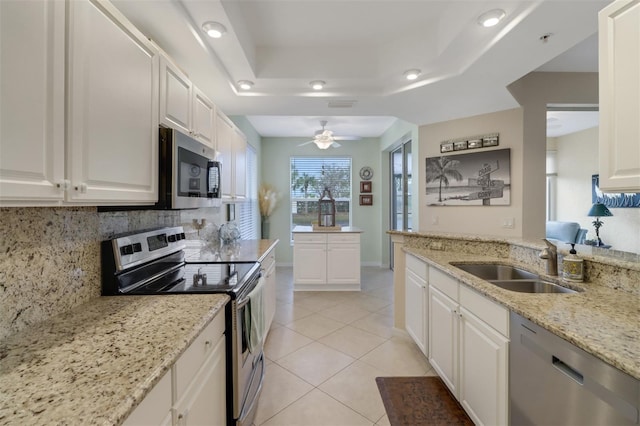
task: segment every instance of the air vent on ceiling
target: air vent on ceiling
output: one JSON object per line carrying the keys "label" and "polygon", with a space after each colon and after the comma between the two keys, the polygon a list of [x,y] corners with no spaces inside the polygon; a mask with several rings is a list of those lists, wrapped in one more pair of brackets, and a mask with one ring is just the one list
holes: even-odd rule
{"label": "air vent on ceiling", "polygon": [[331,108],[352,108],[357,101],[353,100],[336,100],[332,101],[328,101],[328,107]]}

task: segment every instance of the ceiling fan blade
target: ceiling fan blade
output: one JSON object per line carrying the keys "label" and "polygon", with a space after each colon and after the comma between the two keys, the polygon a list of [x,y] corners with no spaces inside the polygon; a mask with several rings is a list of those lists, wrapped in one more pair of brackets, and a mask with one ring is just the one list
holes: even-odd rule
{"label": "ceiling fan blade", "polygon": [[362,139],[361,137],[357,136],[333,136],[333,139],[336,140],[358,140]]}
{"label": "ceiling fan blade", "polygon": [[315,140],[312,140],[305,142],[298,145],[299,146],[303,146],[313,143],[315,143]]}

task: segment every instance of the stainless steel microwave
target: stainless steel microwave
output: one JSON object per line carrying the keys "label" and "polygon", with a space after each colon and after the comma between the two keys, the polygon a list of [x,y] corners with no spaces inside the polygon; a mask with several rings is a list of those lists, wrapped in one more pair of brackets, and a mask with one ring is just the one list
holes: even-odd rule
{"label": "stainless steel microwave", "polygon": [[167,209],[184,209],[206,207],[221,207],[221,164],[216,159],[216,150],[203,144],[189,136],[171,128],[160,128],[159,139],[159,198],[156,208]]}

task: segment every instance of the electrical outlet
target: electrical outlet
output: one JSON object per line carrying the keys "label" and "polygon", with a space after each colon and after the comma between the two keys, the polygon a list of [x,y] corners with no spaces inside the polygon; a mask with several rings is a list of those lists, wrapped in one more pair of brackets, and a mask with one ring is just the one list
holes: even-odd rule
{"label": "electrical outlet", "polygon": [[513,218],[504,218],[502,222],[502,226],[503,228],[512,229],[515,227],[515,219]]}

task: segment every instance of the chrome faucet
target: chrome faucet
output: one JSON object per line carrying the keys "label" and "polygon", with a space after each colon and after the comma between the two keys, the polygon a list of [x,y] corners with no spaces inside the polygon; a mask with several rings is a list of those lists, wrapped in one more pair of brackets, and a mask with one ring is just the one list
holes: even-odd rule
{"label": "chrome faucet", "polygon": [[543,239],[547,246],[547,248],[543,249],[539,254],[539,258],[547,260],[546,265],[546,274],[553,276],[558,276],[558,264],[557,247],[552,243],[546,239]]}

